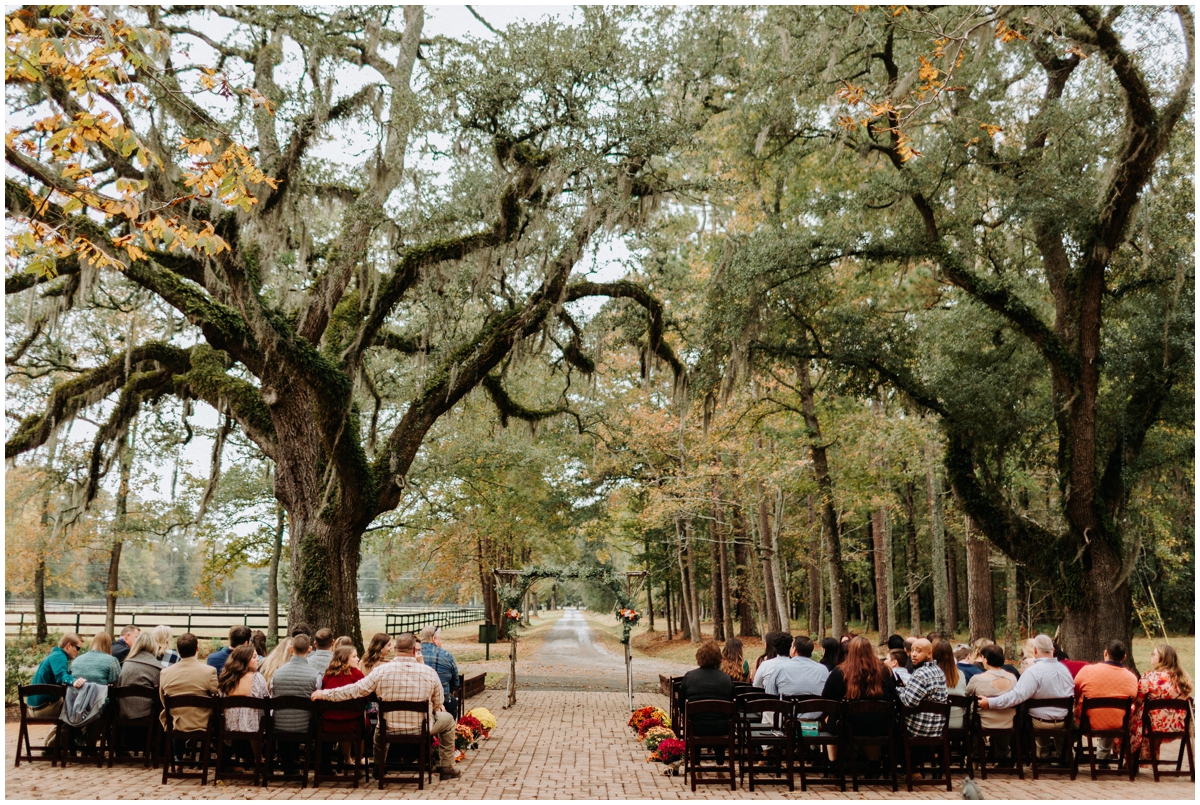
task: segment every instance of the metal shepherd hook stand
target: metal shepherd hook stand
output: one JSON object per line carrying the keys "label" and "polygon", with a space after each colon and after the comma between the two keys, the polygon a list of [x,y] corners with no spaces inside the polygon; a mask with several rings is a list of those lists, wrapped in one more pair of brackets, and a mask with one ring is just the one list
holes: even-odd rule
{"label": "metal shepherd hook stand", "polygon": [[[507,703],[503,709],[509,709],[516,704],[516,669],[518,634],[514,629],[508,627],[506,631],[510,648],[510,668],[507,684]],[[630,711],[634,710],[632,697],[633,689],[631,638],[627,629],[623,636],[627,697],[627,701]],[[625,571],[617,574],[625,576],[626,599],[632,601],[640,594],[643,582],[649,575],[648,571]],[[522,575],[522,571],[507,569],[493,569],[493,575],[497,585],[514,580]],[[578,575],[570,571],[565,571],[555,578],[574,578]],[[633,579],[637,580],[636,586]]]}

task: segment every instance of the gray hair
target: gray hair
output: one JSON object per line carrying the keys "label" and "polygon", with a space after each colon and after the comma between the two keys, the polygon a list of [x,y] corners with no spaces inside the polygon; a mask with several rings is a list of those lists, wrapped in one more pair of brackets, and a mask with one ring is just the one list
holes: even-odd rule
{"label": "gray hair", "polygon": [[1045,634],[1038,634],[1032,641],[1034,647],[1038,652],[1053,655],[1054,651],[1054,646],[1052,638]]}
{"label": "gray hair", "polygon": [[421,629],[418,635],[418,640],[423,643],[432,642],[436,634],[440,627],[436,625],[430,624]]}

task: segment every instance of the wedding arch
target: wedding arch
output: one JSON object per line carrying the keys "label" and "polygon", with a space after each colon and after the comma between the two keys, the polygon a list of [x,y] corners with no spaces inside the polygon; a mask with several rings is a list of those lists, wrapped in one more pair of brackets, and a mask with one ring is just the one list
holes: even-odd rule
{"label": "wedding arch", "polygon": [[549,566],[530,566],[521,570],[493,569],[493,575],[496,581],[495,591],[502,610],[501,617],[505,619],[510,648],[510,669],[507,688],[508,698],[505,710],[516,703],[516,668],[517,644],[522,621],[521,603],[530,587],[538,581],[551,578],[557,580],[572,579],[592,582],[605,587],[613,593],[616,601],[614,614],[622,624],[622,642],[624,650],[628,704],[631,710],[633,685],[631,648],[630,643],[632,627],[638,622],[640,615],[636,608],[636,601],[642,582],[648,575],[648,571],[616,571],[611,568],[573,564],[559,567]]}

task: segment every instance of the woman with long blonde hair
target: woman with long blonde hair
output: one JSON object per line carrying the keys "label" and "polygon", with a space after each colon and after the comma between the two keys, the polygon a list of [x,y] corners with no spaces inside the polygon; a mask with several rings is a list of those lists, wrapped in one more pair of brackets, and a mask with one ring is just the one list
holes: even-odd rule
{"label": "woman with long blonde hair", "polygon": [[[1151,668],[1139,679],[1138,692],[1131,715],[1130,749],[1133,756],[1138,756],[1149,762],[1151,747],[1149,741],[1144,740],[1143,729],[1143,717],[1144,705],[1147,700],[1189,699],[1195,689],[1191,678],[1183,668],[1175,648],[1165,643],[1158,643],[1151,653]],[[1155,731],[1184,731],[1185,715],[1179,711],[1154,711],[1150,716]]]}
{"label": "woman with long blonde hair", "polygon": [[290,660],[293,638],[287,637],[280,640],[275,647],[266,658],[259,671],[269,683],[274,673]]}
{"label": "woman with long blonde hair", "polygon": [[166,668],[180,660],[180,656],[176,650],[171,647],[172,629],[166,625],[159,625],[154,628],[151,634],[154,645],[154,652],[162,667]]}

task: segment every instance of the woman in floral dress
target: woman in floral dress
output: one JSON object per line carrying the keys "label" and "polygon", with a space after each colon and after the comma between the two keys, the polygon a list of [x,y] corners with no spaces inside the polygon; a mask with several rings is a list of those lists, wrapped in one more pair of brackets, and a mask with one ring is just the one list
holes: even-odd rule
{"label": "woman in floral dress", "polygon": [[[1141,760],[1150,761],[1150,742],[1143,740],[1143,708],[1145,700],[1187,699],[1192,695],[1193,689],[1192,681],[1182,668],[1176,651],[1168,644],[1157,644],[1151,655],[1151,670],[1141,677],[1131,717],[1131,751],[1138,754]],[[1159,711],[1151,714],[1155,731],[1183,731],[1184,715],[1178,711]]]}
{"label": "woman in floral dress", "polygon": [[[237,647],[231,652],[218,679],[219,696],[248,696],[256,698],[267,698],[269,690],[267,681],[258,670],[258,654],[253,644],[249,643]],[[224,717],[227,728],[239,732],[257,733],[260,724],[261,710],[247,708],[232,708],[224,711]],[[245,762],[250,762],[260,756],[261,748],[255,739],[255,745],[245,739],[232,741],[232,751]]]}

